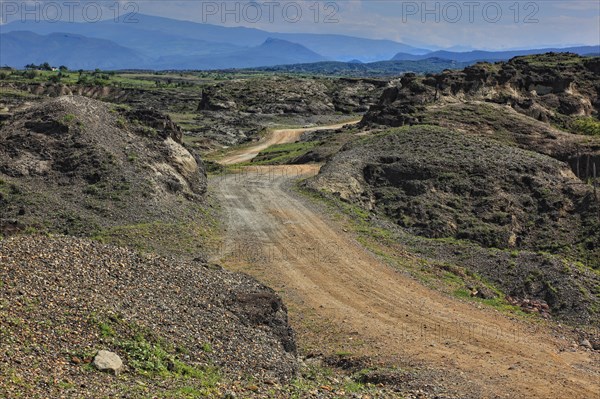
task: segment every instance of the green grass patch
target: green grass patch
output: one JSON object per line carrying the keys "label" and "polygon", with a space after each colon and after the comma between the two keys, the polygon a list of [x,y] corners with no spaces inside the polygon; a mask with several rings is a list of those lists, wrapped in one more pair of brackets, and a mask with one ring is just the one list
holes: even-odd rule
{"label": "green grass patch", "polygon": [[203,386],[208,388],[213,387],[219,382],[221,378],[217,369],[213,367],[203,367],[190,365],[178,359],[176,355],[172,354],[168,350],[160,341],[156,342],[147,341],[142,335],[138,335],[132,340],[119,340],[115,343],[127,356],[129,366],[135,369],[138,373],[150,375],[158,375],[164,377],[190,378],[200,380]]}
{"label": "green grass patch", "polygon": [[87,194],[101,200],[119,201],[123,200],[123,197],[131,194],[131,185],[127,182],[121,182],[109,183],[102,181],[97,183],[89,185],[82,190],[84,194]]}
{"label": "green grass patch", "polygon": [[[186,348],[176,345],[163,338],[158,336],[146,327],[130,322],[125,321],[121,315],[111,314],[99,314],[93,311],[87,321],[96,327],[104,343],[118,349],[118,353],[124,356],[126,364],[138,374],[152,378],[156,377],[194,380],[195,389],[202,389],[215,387],[222,380],[218,368],[213,367],[189,364],[180,358],[181,354],[188,354],[189,352]],[[84,359],[93,357],[96,353],[90,349],[81,351],[74,355]]]}
{"label": "green grass patch", "polygon": [[596,119],[591,117],[585,118],[579,118],[572,122],[572,130],[576,133],[591,136],[600,136],[600,121]]}
{"label": "green grass patch", "polygon": [[279,144],[270,147],[260,152],[252,162],[252,165],[276,165],[287,164],[291,162],[296,158],[306,153],[318,145],[318,142],[297,142],[295,143]]}
{"label": "green grass patch", "polygon": [[115,332],[111,325],[107,323],[103,322],[102,322],[100,323],[99,324],[100,332],[101,336],[105,338],[112,337],[115,335]]}
{"label": "green grass patch", "polygon": [[207,353],[212,353],[213,351],[212,345],[209,343],[204,343],[202,346],[202,350]]}
{"label": "green grass patch", "polygon": [[35,95],[25,91],[5,87],[1,87],[0,90],[0,98],[7,98],[30,99],[37,98],[39,97]]}
{"label": "green grass patch", "polygon": [[195,125],[197,121],[198,114],[194,113],[183,113],[172,112],[168,113],[169,116],[173,121],[174,122],[183,127],[182,125]]}
{"label": "green grass patch", "polygon": [[462,288],[454,291],[453,295],[458,298],[475,302],[480,303],[498,310],[502,312],[519,315],[519,316],[531,318],[534,315],[523,312],[521,308],[517,306],[512,305],[500,296],[490,299],[484,299],[472,296],[470,291]]}
{"label": "green grass patch", "polygon": [[561,66],[574,65],[580,65],[585,62],[585,58],[576,55],[566,54],[536,54],[532,55],[524,56],[519,57],[519,60],[537,68],[552,69],[557,69]]}
{"label": "green grass patch", "polygon": [[92,235],[92,239],[108,244],[131,247],[144,252],[155,252],[162,254],[194,255],[198,253],[203,253],[218,238],[216,232],[218,225],[218,221],[207,215],[202,213],[195,222],[185,223],[173,223],[153,222],[113,227],[98,231]]}

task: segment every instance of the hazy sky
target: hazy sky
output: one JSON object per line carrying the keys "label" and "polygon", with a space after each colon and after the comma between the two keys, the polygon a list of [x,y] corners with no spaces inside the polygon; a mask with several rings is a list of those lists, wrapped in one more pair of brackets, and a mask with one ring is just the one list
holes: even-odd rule
{"label": "hazy sky", "polygon": [[[87,0],[80,3],[92,3],[87,14],[93,14],[96,3],[105,7],[103,16],[109,18],[119,9],[119,15],[132,10],[145,14],[230,26],[244,26],[279,32],[300,32],[337,33],[372,38],[389,39],[413,45],[447,48],[458,46],[485,49],[501,49],[549,46],[591,45],[600,43],[600,0],[571,1],[565,0],[519,1],[411,1],[389,0],[348,0],[328,1],[306,0],[219,0],[123,1],[115,8],[115,1],[93,1]],[[32,4],[54,3],[61,5],[70,0],[28,1]],[[21,4],[21,1],[0,0],[5,11],[8,3]],[[80,7],[74,11],[77,17],[83,12]]]}

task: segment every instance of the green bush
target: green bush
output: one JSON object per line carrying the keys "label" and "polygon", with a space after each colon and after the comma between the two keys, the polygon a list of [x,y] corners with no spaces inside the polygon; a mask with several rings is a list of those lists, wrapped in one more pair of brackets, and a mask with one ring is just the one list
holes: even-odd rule
{"label": "green bush", "polygon": [[211,367],[196,367],[183,362],[172,355],[159,343],[153,343],[146,341],[142,336],[136,336],[134,340],[120,342],[118,345],[127,355],[130,365],[139,372],[146,373],[153,375],[174,376],[184,378],[191,378],[201,380],[204,387],[213,387],[219,382],[220,376],[217,370]]}
{"label": "green bush", "polygon": [[593,136],[600,136],[600,121],[591,117],[586,118],[580,118],[574,121],[572,125],[575,132],[581,134]]}
{"label": "green bush", "polygon": [[142,339],[132,341],[127,341],[120,343],[120,347],[128,355],[130,364],[134,369],[157,374],[168,373],[169,367],[170,356],[164,349],[157,345],[154,345]]}
{"label": "green bush", "polygon": [[35,79],[38,75],[37,71],[33,70],[26,70],[28,71],[24,71],[23,76],[28,79]]}

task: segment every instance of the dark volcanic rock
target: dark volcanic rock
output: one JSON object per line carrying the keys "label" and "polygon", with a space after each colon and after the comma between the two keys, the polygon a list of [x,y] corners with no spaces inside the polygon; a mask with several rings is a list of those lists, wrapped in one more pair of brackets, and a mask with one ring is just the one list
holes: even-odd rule
{"label": "dark volcanic rock", "polygon": [[182,139],[183,133],[180,127],[175,124],[169,117],[153,109],[136,109],[129,111],[123,111],[124,114],[129,121],[137,125],[139,125],[142,132],[146,132],[148,128],[153,129],[162,139],[166,139],[170,138],[179,144],[182,144]]}
{"label": "dark volcanic rock", "polygon": [[293,329],[288,325],[287,310],[281,299],[274,291],[264,288],[258,292],[247,292],[239,293],[230,299],[228,305],[244,324],[252,326],[268,326],[278,338],[287,352],[296,353],[296,345]]}

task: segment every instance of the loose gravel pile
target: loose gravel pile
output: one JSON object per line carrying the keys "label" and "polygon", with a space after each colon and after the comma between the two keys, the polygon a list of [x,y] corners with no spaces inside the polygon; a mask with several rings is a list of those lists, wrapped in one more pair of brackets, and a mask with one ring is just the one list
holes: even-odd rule
{"label": "loose gravel pile", "polygon": [[[141,255],[131,250],[69,237],[16,236],[0,242],[0,397],[58,397],[72,388],[78,397],[130,397],[123,394],[129,384],[136,386],[139,372],[131,366],[132,361],[119,343],[139,339],[141,333],[148,342],[160,343],[164,348],[173,348],[173,358],[195,367],[214,367],[227,379],[252,376],[258,379],[277,381],[288,381],[296,371],[295,343],[292,330],[287,323],[287,311],[280,299],[273,291],[247,276],[225,271],[218,267],[194,262],[187,263],[149,255]],[[126,363],[123,375],[116,377],[93,370],[88,357],[103,349],[118,353]]]}

